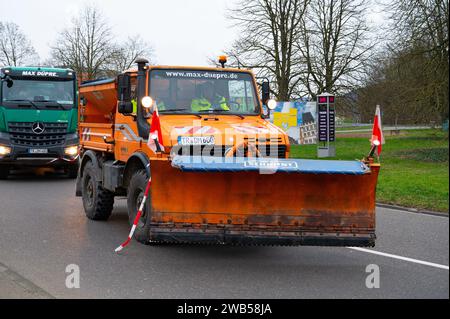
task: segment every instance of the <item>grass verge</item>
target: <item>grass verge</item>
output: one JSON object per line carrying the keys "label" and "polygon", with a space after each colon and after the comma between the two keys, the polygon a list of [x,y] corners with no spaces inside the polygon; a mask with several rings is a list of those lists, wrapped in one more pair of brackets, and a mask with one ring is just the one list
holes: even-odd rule
{"label": "grass verge", "polygon": [[[398,136],[386,136],[386,143],[383,147],[383,151],[380,158],[381,168],[377,190],[377,201],[384,203],[437,211],[449,212],[449,154],[448,133],[431,129],[429,130],[409,130]],[[347,137],[343,136],[338,137],[336,144],[337,153],[334,159],[343,160],[349,160],[360,159],[369,151],[370,145],[368,138],[354,137]],[[313,159],[317,158],[317,145],[291,145],[291,157]]]}

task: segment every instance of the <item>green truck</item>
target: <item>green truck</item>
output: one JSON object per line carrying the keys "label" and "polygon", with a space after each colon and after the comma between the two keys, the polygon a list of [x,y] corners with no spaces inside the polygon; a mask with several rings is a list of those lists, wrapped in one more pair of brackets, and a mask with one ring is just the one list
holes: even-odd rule
{"label": "green truck", "polygon": [[0,179],[6,179],[12,169],[27,167],[52,167],[58,169],[63,169],[70,178],[76,178],[79,164],[79,138],[77,133],[78,113],[77,109],[78,105],[77,80],[75,72],[69,69],[36,67],[5,67],[0,69]]}

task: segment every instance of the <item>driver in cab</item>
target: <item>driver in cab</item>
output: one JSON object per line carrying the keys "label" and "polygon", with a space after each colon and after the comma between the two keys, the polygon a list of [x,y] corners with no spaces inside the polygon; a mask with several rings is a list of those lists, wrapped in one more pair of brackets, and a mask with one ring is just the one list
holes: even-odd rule
{"label": "driver in cab", "polygon": [[192,100],[191,107],[192,111],[197,112],[207,111],[214,110],[222,110],[229,111],[230,109],[226,101],[225,97],[218,95],[215,90],[213,83],[207,82],[199,86],[200,93],[197,98]]}

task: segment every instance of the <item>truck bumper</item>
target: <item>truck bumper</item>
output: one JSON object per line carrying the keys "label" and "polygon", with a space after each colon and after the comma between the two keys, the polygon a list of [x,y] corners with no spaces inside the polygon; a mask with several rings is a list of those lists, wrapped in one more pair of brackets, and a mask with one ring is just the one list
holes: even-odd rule
{"label": "truck bumper", "polygon": [[[69,156],[64,153],[66,147],[77,145],[79,144],[79,140],[77,136],[73,134],[68,135],[66,142],[62,145],[42,147],[48,150],[46,154],[30,154],[29,150],[35,148],[40,148],[37,146],[24,146],[11,144],[7,133],[2,133],[0,136],[0,144],[11,148],[11,153],[5,156],[0,156],[0,164],[11,168],[34,167],[67,167],[78,163],[79,155],[73,156]],[[69,137],[71,135],[74,137]]]}
{"label": "truck bumper", "polygon": [[78,155],[75,157],[30,157],[14,159],[8,158],[9,157],[4,158],[0,158],[0,165],[7,166],[11,168],[36,167],[49,167],[62,168],[77,164],[79,157]]}
{"label": "truck bumper", "polygon": [[307,231],[299,229],[289,231],[276,229],[250,229],[244,230],[233,227],[225,227],[222,229],[212,229],[208,228],[200,229],[188,229],[153,226],[150,231],[150,239],[155,242],[172,243],[188,243],[244,245],[269,245],[292,246],[298,246],[302,245],[309,246],[343,246],[374,247],[376,238],[374,230],[368,230],[367,232],[349,233]]}

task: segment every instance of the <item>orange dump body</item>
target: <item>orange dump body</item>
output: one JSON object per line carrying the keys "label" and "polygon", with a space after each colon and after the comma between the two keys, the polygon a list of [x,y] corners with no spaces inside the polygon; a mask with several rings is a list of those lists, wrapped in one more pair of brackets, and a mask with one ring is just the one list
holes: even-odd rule
{"label": "orange dump body", "polygon": [[117,106],[117,93],[115,81],[104,81],[106,82],[90,86],[80,87],[80,95],[85,103],[80,103],[79,108],[79,121],[80,143],[82,148],[102,151],[113,152],[113,148],[111,144],[105,143],[104,137],[110,140],[114,137],[114,125]]}

